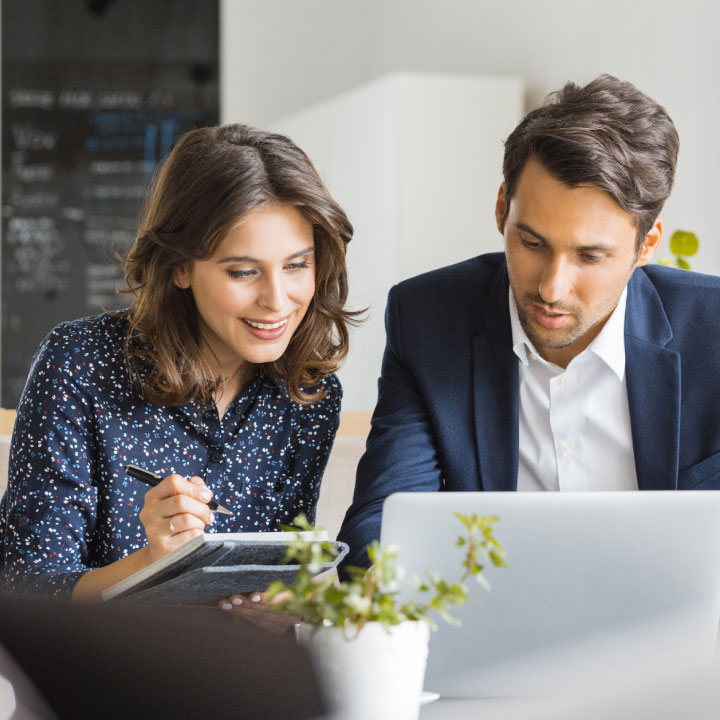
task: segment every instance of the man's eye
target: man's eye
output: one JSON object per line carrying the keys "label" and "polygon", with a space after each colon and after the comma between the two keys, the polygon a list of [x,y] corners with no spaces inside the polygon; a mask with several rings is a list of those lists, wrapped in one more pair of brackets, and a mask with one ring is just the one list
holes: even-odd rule
{"label": "man's eye", "polygon": [[589,254],[581,254],[582,260],[588,263],[597,263],[599,262],[604,258],[601,256]]}
{"label": "man's eye", "polygon": [[247,278],[255,274],[255,270],[228,270],[229,276],[233,279],[238,279]]}
{"label": "man's eye", "polygon": [[523,246],[527,247],[528,249],[535,250],[539,249],[541,247],[541,243],[537,241],[532,241],[525,238],[521,238],[521,242]]}

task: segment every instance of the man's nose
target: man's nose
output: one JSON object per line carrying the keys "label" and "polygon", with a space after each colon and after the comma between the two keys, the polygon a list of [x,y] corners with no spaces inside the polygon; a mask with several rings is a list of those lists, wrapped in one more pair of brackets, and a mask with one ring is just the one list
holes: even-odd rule
{"label": "man's nose", "polygon": [[572,269],[564,259],[560,257],[555,257],[548,260],[544,265],[538,288],[538,292],[540,296],[545,303],[550,304],[560,301],[568,297],[572,281]]}

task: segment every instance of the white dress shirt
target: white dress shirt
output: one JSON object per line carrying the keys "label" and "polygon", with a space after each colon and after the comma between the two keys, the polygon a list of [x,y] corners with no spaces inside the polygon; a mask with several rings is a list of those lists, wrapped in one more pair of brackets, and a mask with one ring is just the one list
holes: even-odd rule
{"label": "white dress shirt", "polygon": [[624,325],[627,293],[625,288],[615,309],[594,341],[564,369],[541,358],[521,326],[513,294],[510,289],[510,309],[513,349],[519,360],[519,446],[518,491],[560,490],[565,491],[638,490],[634,458],[625,373]]}

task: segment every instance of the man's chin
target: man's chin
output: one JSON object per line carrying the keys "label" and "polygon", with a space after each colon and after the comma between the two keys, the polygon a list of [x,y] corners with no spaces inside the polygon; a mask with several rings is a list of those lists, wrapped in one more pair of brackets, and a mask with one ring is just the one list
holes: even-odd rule
{"label": "man's chin", "polygon": [[567,348],[578,340],[578,336],[574,333],[570,334],[566,332],[560,334],[558,331],[546,330],[544,329],[541,333],[534,330],[530,333],[525,331],[535,348],[558,349]]}

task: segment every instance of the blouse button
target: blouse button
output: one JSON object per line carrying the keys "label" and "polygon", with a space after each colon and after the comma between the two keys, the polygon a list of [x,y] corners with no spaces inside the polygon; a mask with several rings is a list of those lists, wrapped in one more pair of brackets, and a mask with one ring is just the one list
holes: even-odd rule
{"label": "blouse button", "polygon": [[17,524],[18,527],[23,527],[27,526],[30,522],[30,518],[25,515],[21,515],[18,519]]}
{"label": "blouse button", "polygon": [[218,463],[222,461],[223,457],[223,451],[220,449],[215,449],[212,453],[210,457],[211,461],[214,462]]}
{"label": "blouse button", "polygon": [[235,406],[234,411],[236,415],[242,415],[244,409],[241,403],[239,403]]}

